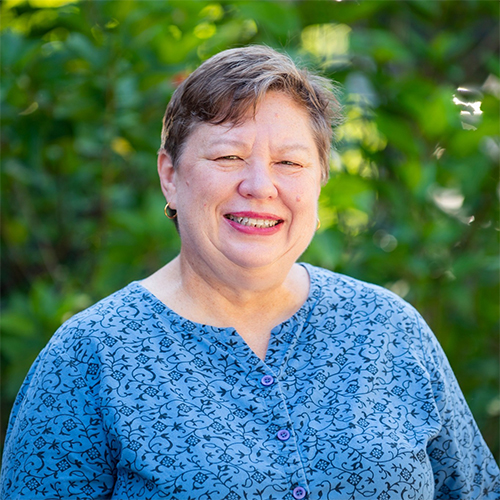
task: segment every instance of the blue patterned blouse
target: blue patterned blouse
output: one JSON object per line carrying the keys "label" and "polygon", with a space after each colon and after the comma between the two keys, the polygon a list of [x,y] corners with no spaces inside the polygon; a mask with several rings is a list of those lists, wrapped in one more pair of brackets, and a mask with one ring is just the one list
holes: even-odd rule
{"label": "blue patterned blouse", "polygon": [[308,300],[294,316],[273,329],[265,363],[258,358],[235,331],[192,323],[173,312],[136,282],[78,314],[61,327],[33,365],[14,406],[5,447],[1,499],[134,499],[206,500],[273,499],[352,499],[403,500],[500,499],[499,469],[481,437],[441,348],[423,320],[408,304],[384,289],[307,265],[312,280]]}

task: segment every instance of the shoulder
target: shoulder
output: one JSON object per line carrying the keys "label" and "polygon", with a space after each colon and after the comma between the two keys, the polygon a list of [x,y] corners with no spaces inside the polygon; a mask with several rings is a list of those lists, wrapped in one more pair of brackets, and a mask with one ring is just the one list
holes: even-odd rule
{"label": "shoulder", "polygon": [[128,355],[124,352],[134,352],[149,334],[157,320],[156,310],[159,306],[158,301],[137,282],[133,282],[122,289],[104,298],[88,308],[76,314],[61,325],[38,356],[28,374],[20,394],[22,399],[26,390],[38,391],[46,387],[94,387],[103,374],[103,369],[113,372],[115,360],[120,358],[124,364]]}
{"label": "shoulder", "polygon": [[[317,329],[334,339],[347,350],[352,349],[355,353],[360,348],[378,349],[387,360],[404,359],[408,362],[416,363],[430,373],[444,372],[444,379],[452,379],[451,370],[445,354],[437,338],[418,311],[410,304],[394,293],[380,286],[317,267],[306,265],[311,277],[311,292],[315,299],[311,317],[312,322]],[[417,366],[416,373],[420,373],[421,369]]]}
{"label": "shoulder", "polygon": [[61,325],[55,333],[47,346],[48,349],[58,347],[67,349],[69,345],[76,346],[89,345],[96,342],[100,344],[112,343],[117,337],[129,337],[140,331],[142,325],[146,324],[155,314],[154,309],[158,307],[155,303],[155,298],[137,282],[133,282],[123,288],[100,300],[86,309],[76,314]]}
{"label": "shoulder", "polygon": [[325,269],[308,264],[304,264],[311,277],[311,283],[314,293],[322,297],[335,299],[343,303],[359,303],[364,304],[374,301],[396,310],[402,311],[406,310],[408,313],[415,314],[416,312],[412,306],[395,293],[381,286],[367,282]]}
{"label": "shoulder", "polygon": [[361,335],[377,336],[385,336],[389,342],[396,340],[408,346],[421,346],[422,340],[422,329],[428,326],[413,306],[391,291],[380,286],[362,281],[348,276],[306,264],[305,266],[311,277],[311,294],[315,299],[315,314],[319,321],[333,321],[342,332],[365,332]]}

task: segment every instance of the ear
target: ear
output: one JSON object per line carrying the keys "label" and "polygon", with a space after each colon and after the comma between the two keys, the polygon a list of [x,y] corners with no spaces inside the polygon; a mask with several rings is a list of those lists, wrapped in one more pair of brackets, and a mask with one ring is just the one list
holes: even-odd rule
{"label": "ear", "polygon": [[166,199],[169,203],[170,208],[176,210],[176,175],[170,155],[163,148],[159,151],[157,160],[158,172],[162,191]]}

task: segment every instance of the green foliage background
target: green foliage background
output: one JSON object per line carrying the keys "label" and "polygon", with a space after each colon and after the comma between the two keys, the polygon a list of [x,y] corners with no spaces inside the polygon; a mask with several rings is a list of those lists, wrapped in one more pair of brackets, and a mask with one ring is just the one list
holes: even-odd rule
{"label": "green foliage background", "polygon": [[500,94],[498,39],[499,3],[492,1],[218,1],[101,1],[68,3],[55,0],[5,1],[1,5],[2,207],[2,296],[1,300],[2,430],[16,393],[32,361],[62,321],[134,279],[143,278],[176,255],[180,244],[172,224],[165,219],[155,164],[163,112],[175,85],[204,59],[225,48],[259,42],[286,50],[292,57],[334,79],[342,85],[347,120],[340,129],[330,182],[323,190],[320,203],[322,225],[303,260],[388,287],[416,306],[436,333],[447,354],[485,438],[498,458],[499,452],[498,223],[499,98]]}

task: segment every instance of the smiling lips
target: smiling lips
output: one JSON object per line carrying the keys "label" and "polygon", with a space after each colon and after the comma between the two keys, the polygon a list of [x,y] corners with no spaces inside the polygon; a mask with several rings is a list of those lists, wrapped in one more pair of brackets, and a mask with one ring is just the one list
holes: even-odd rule
{"label": "smiling lips", "polygon": [[237,214],[226,214],[224,217],[230,221],[236,223],[241,226],[249,228],[266,229],[272,228],[283,222],[282,219],[266,217],[255,217],[256,213],[253,217],[247,215]]}

